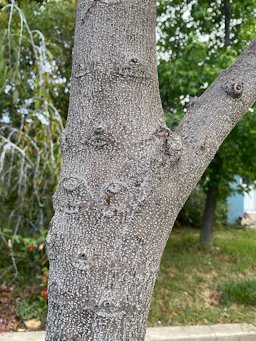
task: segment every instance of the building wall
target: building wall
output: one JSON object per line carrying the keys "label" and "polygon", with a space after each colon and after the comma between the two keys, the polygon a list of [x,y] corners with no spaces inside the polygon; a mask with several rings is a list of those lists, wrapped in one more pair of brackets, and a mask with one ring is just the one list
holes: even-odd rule
{"label": "building wall", "polygon": [[256,207],[255,204],[256,194],[254,189],[252,189],[249,193],[245,193],[244,196],[244,211],[247,212],[255,212]]}
{"label": "building wall", "polygon": [[[227,223],[230,224],[234,224],[236,223],[238,218],[241,217],[242,219],[244,212],[244,198],[243,194],[237,193],[236,192],[227,198]],[[236,176],[234,181],[231,186],[234,190],[236,190],[238,186],[242,181],[240,177]]]}
{"label": "building wall", "polygon": [[[255,189],[251,186],[251,192],[242,194],[238,193],[234,193],[230,196],[228,197],[227,202],[227,223],[230,224],[234,224],[236,223],[238,218],[243,217],[245,212],[252,213],[256,213],[256,193]],[[242,184],[242,180],[241,177],[237,176],[235,178],[234,184],[233,182],[232,187],[235,191],[236,190],[238,186]]]}

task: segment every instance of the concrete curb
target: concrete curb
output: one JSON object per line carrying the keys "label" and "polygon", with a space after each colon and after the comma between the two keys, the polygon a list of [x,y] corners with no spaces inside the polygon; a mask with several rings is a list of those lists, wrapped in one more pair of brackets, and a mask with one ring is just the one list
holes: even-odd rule
{"label": "concrete curb", "polygon": [[[145,341],[208,341],[256,341],[256,326],[251,324],[220,324],[218,325],[201,326],[169,327],[148,328]],[[45,332],[14,332],[12,333],[0,333],[0,341],[44,341]]]}
{"label": "concrete curb", "polygon": [[147,333],[146,341],[207,341],[252,341],[256,341],[256,326],[249,324],[217,324],[219,325],[199,326],[188,326],[153,328],[148,328]]}

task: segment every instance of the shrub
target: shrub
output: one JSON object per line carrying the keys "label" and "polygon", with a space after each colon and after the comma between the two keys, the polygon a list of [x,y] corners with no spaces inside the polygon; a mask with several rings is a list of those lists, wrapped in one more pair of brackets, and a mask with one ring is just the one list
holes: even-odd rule
{"label": "shrub", "polygon": [[[201,189],[198,185],[191,194],[186,203],[180,212],[177,218],[178,223],[182,225],[190,226],[194,227],[201,228],[202,224],[202,220],[204,208],[206,200],[206,196],[202,188]],[[226,223],[227,209],[226,200],[218,199],[216,208],[215,213],[214,224],[219,227],[225,225]]]}
{"label": "shrub", "polygon": [[17,302],[16,307],[16,314],[19,319],[23,321],[26,321],[34,318],[41,321],[41,322],[45,323],[47,314],[47,306],[43,300],[38,299],[34,302],[30,302],[30,300],[22,300]]}
{"label": "shrub", "polygon": [[185,225],[193,226],[197,227],[201,227],[203,211],[205,202],[205,195],[202,190],[198,187],[192,192],[185,205],[182,209],[177,218],[177,220],[180,224]]}

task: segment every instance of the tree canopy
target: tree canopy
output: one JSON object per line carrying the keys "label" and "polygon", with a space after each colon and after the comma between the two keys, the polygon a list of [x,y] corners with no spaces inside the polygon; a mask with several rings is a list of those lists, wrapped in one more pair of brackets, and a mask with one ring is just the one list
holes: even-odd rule
{"label": "tree canopy", "polygon": [[[241,52],[247,43],[252,40],[255,34],[255,28],[256,18],[254,1],[246,1],[242,3],[238,1],[212,1],[200,0],[198,1],[159,1],[158,12],[158,24],[159,78],[161,95],[167,121],[171,127],[176,126],[195,97],[199,96],[213,80],[221,69],[225,69]],[[256,179],[255,168],[256,164],[255,147],[256,138],[255,129],[256,119],[255,106],[248,111],[245,119],[240,122],[227,138],[216,155],[200,183],[206,192],[211,185],[218,185],[218,198],[225,198],[233,191],[231,184],[237,174],[243,177],[250,177],[252,181]],[[230,11],[226,12],[225,5],[229,6]],[[217,166],[221,161],[221,173]],[[240,187],[241,191],[245,187]]]}

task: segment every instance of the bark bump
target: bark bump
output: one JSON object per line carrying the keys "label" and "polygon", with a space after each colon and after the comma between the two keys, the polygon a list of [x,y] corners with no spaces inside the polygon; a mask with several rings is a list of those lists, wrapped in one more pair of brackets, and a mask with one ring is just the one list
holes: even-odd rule
{"label": "bark bump", "polygon": [[93,133],[89,139],[89,144],[93,146],[97,149],[101,149],[111,142],[111,139],[109,135],[104,129],[104,128],[100,126],[95,129]]}
{"label": "bark bump", "polygon": [[77,79],[81,78],[90,74],[96,74],[103,75],[109,79],[113,79],[116,77],[120,77],[126,80],[136,80],[134,79],[143,80],[147,80],[152,78],[149,65],[146,63],[141,61],[136,57],[131,57],[123,56],[117,61],[109,60],[95,61],[91,61],[86,63],[82,62],[75,62],[72,76]]}
{"label": "bark bump", "polygon": [[244,89],[244,84],[243,80],[238,80],[232,79],[231,81],[227,82],[226,86],[226,90],[227,94],[234,98],[238,98],[242,96]]}
{"label": "bark bump", "polygon": [[150,77],[150,73],[148,72],[149,68],[146,64],[144,64],[137,59],[136,57],[129,58],[131,59],[123,58],[119,63],[115,65],[115,73],[120,76],[126,79],[149,79]]}
{"label": "bark bump", "polygon": [[170,159],[171,162],[176,162],[180,159],[182,152],[182,142],[181,137],[177,134],[173,134],[167,139],[166,144],[168,152]]}

